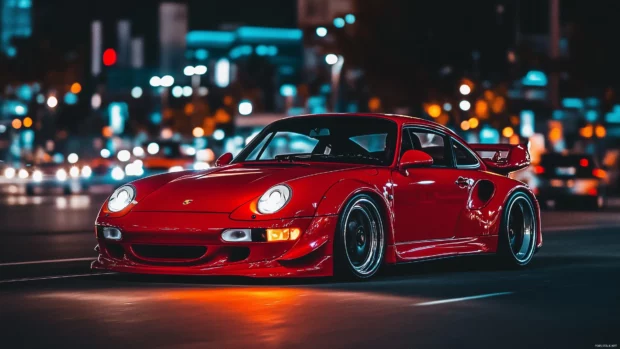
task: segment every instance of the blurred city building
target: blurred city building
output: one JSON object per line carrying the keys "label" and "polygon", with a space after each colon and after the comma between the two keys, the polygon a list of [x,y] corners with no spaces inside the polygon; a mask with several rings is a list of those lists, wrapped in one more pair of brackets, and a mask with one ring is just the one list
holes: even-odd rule
{"label": "blurred city building", "polygon": [[32,0],[2,0],[0,3],[0,15],[1,19],[0,26],[0,49],[6,56],[13,57],[17,54],[17,50],[12,41],[15,38],[29,38],[32,34],[32,15],[31,11],[32,5]]}
{"label": "blurred city building", "polygon": [[183,155],[210,160],[225,151],[236,153],[266,124],[288,115],[329,112],[376,112],[401,113],[431,119],[454,129],[471,142],[528,143],[536,161],[541,152],[587,152],[602,159],[611,150],[620,148],[620,103],[616,91],[620,86],[620,70],[613,63],[616,57],[605,37],[610,38],[609,26],[587,24],[586,16],[601,10],[584,3],[574,7],[567,0],[466,2],[441,1],[419,2],[400,0],[377,2],[358,0],[300,0],[267,4],[237,0],[217,4],[203,1],[143,1],[138,11],[119,0],[109,2],[62,0],[84,16],[68,17],[67,10],[44,0],[1,0],[0,5],[0,70],[0,160],[18,164],[42,161],[67,161],[68,154],[75,153],[81,158],[115,157],[124,150],[137,154],[154,155],[144,151],[152,144],[177,144]]}

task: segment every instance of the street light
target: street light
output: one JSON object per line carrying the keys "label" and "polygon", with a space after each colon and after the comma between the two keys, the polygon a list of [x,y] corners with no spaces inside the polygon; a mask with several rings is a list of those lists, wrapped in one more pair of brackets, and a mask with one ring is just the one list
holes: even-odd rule
{"label": "street light", "polygon": [[239,114],[246,116],[251,114],[252,113],[253,107],[251,102],[247,100],[245,100],[240,102],[238,108]]}
{"label": "street light", "polygon": [[202,75],[206,74],[208,68],[204,65],[198,65],[196,66],[186,66],[183,71],[186,76]]}
{"label": "street light", "polygon": [[143,91],[141,87],[137,86],[131,90],[131,94],[133,98],[137,99],[141,97],[143,93]]}
{"label": "street light", "polygon": [[161,86],[161,78],[157,76],[153,76],[150,80],[149,82],[152,87],[157,87]]}
{"label": "street light", "polygon": [[204,65],[198,65],[194,67],[194,74],[197,75],[202,75],[206,74],[207,70],[207,67]]}
{"label": "street light", "polygon": [[161,77],[160,81],[160,85],[163,87],[169,87],[173,85],[174,83],[174,79],[173,77],[169,75],[164,75],[166,76]]}
{"label": "street light", "polygon": [[173,97],[178,98],[180,98],[182,96],[183,92],[183,88],[180,86],[175,86],[172,90],[171,92]]}
{"label": "street light", "polygon": [[316,35],[320,37],[324,37],[326,36],[328,32],[327,28],[323,27],[317,27],[316,30]]}
{"label": "street light", "polygon": [[470,94],[471,90],[470,86],[469,86],[466,84],[462,84],[459,88],[459,90],[462,95],[466,95]]}
{"label": "street light", "polygon": [[343,28],[345,25],[345,20],[343,19],[344,18],[338,17],[333,20],[334,27],[335,26],[337,28]]}
{"label": "street light", "polygon": [[194,72],[195,70],[193,66],[186,66],[184,69],[184,75],[189,76],[195,75],[194,74]]}
{"label": "street light", "polygon": [[332,65],[336,64],[338,61],[338,56],[334,54],[328,54],[325,56],[325,60],[327,64]]}
{"label": "street light", "polygon": [[55,108],[58,104],[58,100],[55,96],[51,96],[47,99],[47,103],[48,107],[53,108]]}
{"label": "street light", "polygon": [[470,101],[464,100],[459,103],[459,105],[460,109],[464,111],[468,111],[471,107]]}

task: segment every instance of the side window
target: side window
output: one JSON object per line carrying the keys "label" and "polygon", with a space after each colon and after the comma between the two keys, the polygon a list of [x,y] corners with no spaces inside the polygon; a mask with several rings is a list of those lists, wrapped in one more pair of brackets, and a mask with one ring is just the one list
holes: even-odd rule
{"label": "side window", "polygon": [[[451,161],[449,149],[446,146],[446,137],[429,131],[413,129],[407,129],[407,133],[403,135],[403,149],[407,150],[409,149],[420,150],[430,155],[433,159],[433,166],[442,167],[446,167],[451,166]],[[407,142],[405,136],[410,137],[410,145],[406,145],[410,148],[404,149]]]}
{"label": "side window", "polygon": [[453,140],[452,143],[456,161],[456,166],[474,166],[479,164],[478,160],[471,152],[458,142]]}

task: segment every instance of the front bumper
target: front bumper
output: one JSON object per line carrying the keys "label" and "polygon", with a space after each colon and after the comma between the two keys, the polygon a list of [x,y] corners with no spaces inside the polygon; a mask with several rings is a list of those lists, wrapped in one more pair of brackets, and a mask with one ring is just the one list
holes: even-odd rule
{"label": "front bumper", "polygon": [[[261,221],[245,221],[231,220],[228,214],[212,213],[152,212],[132,212],[124,216],[114,218],[102,216],[97,219],[97,239],[99,246],[99,257],[92,265],[93,269],[145,274],[204,275],[228,275],[258,277],[311,277],[329,276],[333,275],[332,246],[333,235],[337,224],[337,216],[327,216]],[[286,228],[296,227],[301,229],[302,235],[295,241],[269,242],[225,242],[221,240],[221,234],[224,230],[234,228],[247,229]],[[101,233],[102,227],[117,227],[123,234],[121,241],[105,240]],[[166,254],[166,251],[175,251],[174,255]]]}

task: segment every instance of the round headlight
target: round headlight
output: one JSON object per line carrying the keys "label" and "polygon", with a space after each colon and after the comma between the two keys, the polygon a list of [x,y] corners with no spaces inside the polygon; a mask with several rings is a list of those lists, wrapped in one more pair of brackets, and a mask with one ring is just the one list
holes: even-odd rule
{"label": "round headlight", "polygon": [[121,187],[114,191],[108,202],[108,209],[113,212],[117,212],[122,210],[128,206],[132,202],[135,197],[135,189],[131,186],[126,185]]}
{"label": "round headlight", "polygon": [[284,207],[288,202],[291,196],[291,191],[289,187],[285,185],[276,185],[268,190],[263,194],[259,200],[257,208],[260,213],[265,214],[275,213]]}

